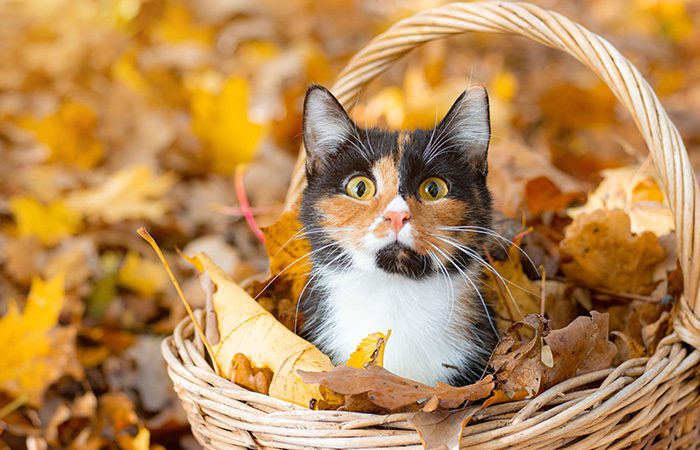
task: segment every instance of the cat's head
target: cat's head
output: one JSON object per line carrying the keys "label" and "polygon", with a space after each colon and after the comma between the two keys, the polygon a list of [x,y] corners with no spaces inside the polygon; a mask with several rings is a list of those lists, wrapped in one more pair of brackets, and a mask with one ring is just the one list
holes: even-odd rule
{"label": "cat's head", "polygon": [[312,260],[330,270],[343,270],[350,267],[366,270],[379,270],[416,279],[444,271],[454,272],[463,270],[482,254],[482,247],[491,222],[491,198],[486,186],[487,155],[490,133],[488,98],[484,87],[471,87],[460,96],[443,119],[432,130],[392,131],[358,127],[331,93],[323,87],[313,85],[307,93],[304,105],[303,138],[306,154],[307,186],[303,195],[300,217],[313,248]]}

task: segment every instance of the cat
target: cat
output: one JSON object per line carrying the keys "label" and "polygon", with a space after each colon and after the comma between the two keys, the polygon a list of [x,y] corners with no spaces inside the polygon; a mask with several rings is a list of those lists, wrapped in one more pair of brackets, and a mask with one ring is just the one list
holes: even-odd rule
{"label": "cat", "polygon": [[491,233],[492,199],[486,184],[490,126],[488,97],[484,87],[472,87],[462,93],[440,123],[431,130],[395,131],[357,127],[332,93],[317,84],[307,90],[303,111],[303,141],[306,153],[306,186],[302,195],[299,215],[303,234],[311,243],[312,272],[298,303],[303,323],[298,333],[331,357],[335,365],[344,363],[362,339],[371,333],[392,330],[384,354],[384,367],[395,374],[430,385],[440,381],[460,386],[480,379],[497,339],[489,308],[479,290],[484,245]]}

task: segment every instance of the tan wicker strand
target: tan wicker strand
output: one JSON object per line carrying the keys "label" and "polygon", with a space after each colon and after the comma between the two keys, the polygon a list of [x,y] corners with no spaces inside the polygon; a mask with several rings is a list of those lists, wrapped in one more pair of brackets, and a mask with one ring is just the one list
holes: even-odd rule
{"label": "tan wicker strand", "polygon": [[[698,448],[700,435],[700,304],[698,300],[700,240],[700,214],[698,188],[679,133],[641,74],[608,42],[558,14],[524,3],[457,3],[430,9],[397,23],[362,49],[342,72],[332,89],[342,103],[349,108],[362,88],[410,50],[429,41],[472,31],[511,33],[568,53],[598,74],[629,112],[649,147],[675,218],[679,259],[684,275],[684,293],[672,334],[663,338],[652,356],[628,361],[616,368],[575,377],[549,389],[535,399],[490,406],[477,412],[463,433],[462,448],[497,449],[503,448],[648,449]],[[243,389],[215,374],[191,322],[185,318],[161,347],[174,387],[184,407],[196,438],[207,448],[216,449],[269,447],[291,449],[322,448],[419,448],[420,439],[410,424],[411,413],[377,415],[338,411],[313,411]],[[304,184],[303,156],[301,152],[287,199],[288,206],[295,203]],[[206,329],[203,313],[197,312],[197,321]]]}

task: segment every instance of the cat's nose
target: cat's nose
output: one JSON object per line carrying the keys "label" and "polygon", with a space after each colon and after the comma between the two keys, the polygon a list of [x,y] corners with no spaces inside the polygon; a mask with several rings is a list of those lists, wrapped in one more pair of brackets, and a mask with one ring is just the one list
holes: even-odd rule
{"label": "cat's nose", "polygon": [[410,218],[409,212],[405,211],[387,211],[384,216],[384,219],[391,222],[391,227],[397,235],[404,225]]}

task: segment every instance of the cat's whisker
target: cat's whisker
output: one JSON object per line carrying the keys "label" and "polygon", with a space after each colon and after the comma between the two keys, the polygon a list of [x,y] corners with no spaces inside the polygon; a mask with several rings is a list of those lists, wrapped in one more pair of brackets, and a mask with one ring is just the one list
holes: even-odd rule
{"label": "cat's whisker", "polygon": [[499,335],[497,329],[494,323],[487,305],[480,291],[471,279],[454,260],[438,247],[434,244],[430,242],[426,242],[443,256],[448,262],[452,264],[459,273],[472,287],[479,298],[481,302],[490,325],[495,334],[495,335]]}
{"label": "cat's whisker", "polygon": [[294,265],[308,257],[309,258],[313,255],[330,247],[337,244],[343,241],[334,241],[316,249],[306,253],[293,261],[293,262],[289,264],[274,276],[261,290],[254,298],[256,301],[265,290],[271,285],[285,272]]}
{"label": "cat's whisker", "polygon": [[511,301],[520,315],[524,318],[524,315],[520,309],[508,285],[509,284],[527,293],[536,297],[539,297],[539,295],[511,281],[504,278],[497,270],[474,251],[460,244],[461,243],[452,242],[437,235],[433,235],[437,238],[449,245],[451,245],[459,251],[465,254],[473,259],[496,276],[501,282],[505,288]]}
{"label": "cat's whisker", "polygon": [[456,301],[456,297],[453,284],[450,276],[444,265],[435,254],[434,252],[428,250],[428,254],[436,265],[440,272],[444,277],[450,289],[451,294],[450,299],[450,311],[449,316],[448,323],[451,321],[453,314]]}
{"label": "cat's whisker", "polygon": [[[530,257],[521,247],[511,240],[506,238],[498,233],[494,230],[488,228],[477,226],[441,226],[435,228],[442,231],[454,231],[471,232],[485,234],[501,240],[516,248],[528,261],[537,274],[540,277],[539,269]],[[508,256],[510,258],[509,252],[504,248],[502,244],[500,244]]]}

